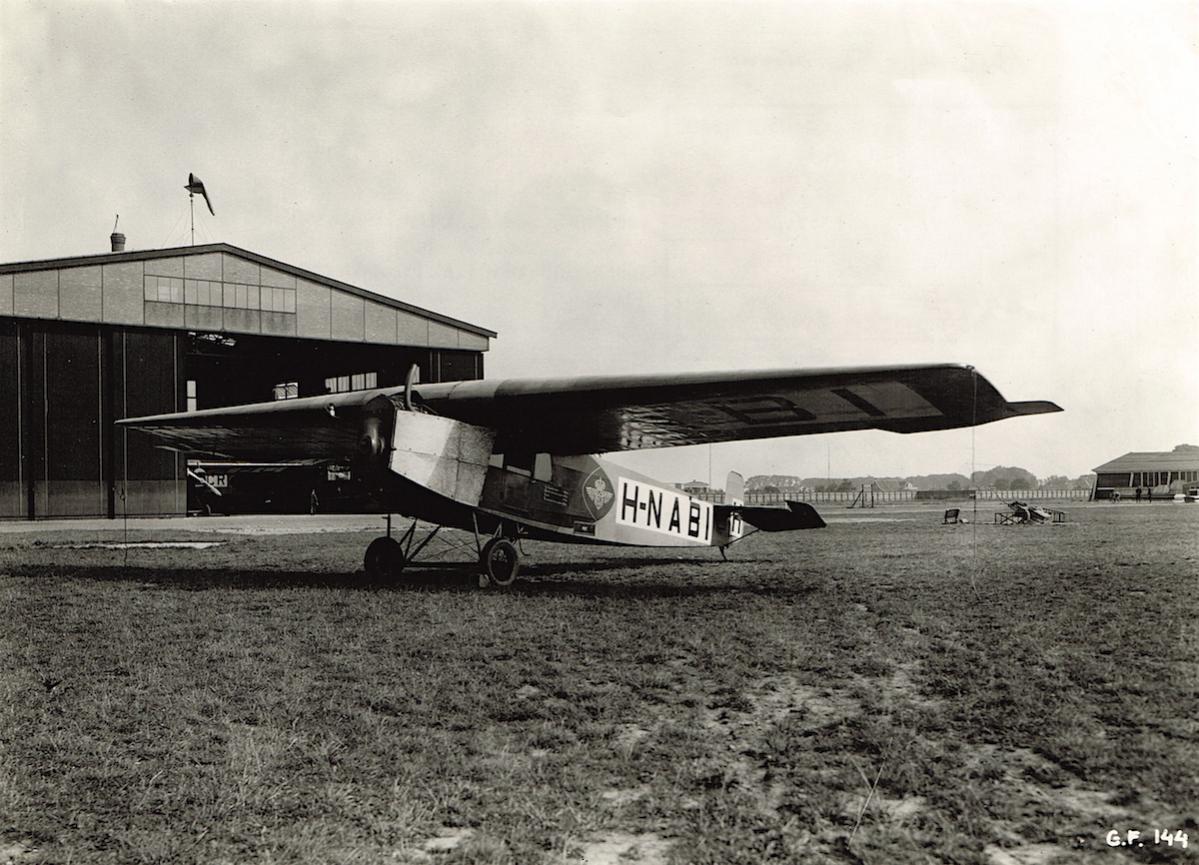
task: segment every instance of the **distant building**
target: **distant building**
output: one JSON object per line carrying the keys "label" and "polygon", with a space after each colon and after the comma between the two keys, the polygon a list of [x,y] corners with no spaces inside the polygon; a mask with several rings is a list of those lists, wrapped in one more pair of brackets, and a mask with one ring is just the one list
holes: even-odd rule
{"label": "distant building", "polygon": [[1131,452],[1095,468],[1096,477],[1093,497],[1099,499],[1111,498],[1114,491],[1124,497],[1135,495],[1136,489],[1152,489],[1155,494],[1165,494],[1199,482],[1199,447],[1181,445],[1170,452]]}
{"label": "distant building", "polygon": [[698,496],[708,493],[710,488],[708,483],[698,480],[694,480],[689,482],[679,484],[675,484],[676,488],[680,489],[689,494]]}

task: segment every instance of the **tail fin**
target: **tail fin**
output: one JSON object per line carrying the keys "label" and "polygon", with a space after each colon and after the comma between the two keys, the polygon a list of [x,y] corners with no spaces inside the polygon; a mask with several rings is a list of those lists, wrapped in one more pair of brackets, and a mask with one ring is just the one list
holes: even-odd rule
{"label": "tail fin", "polygon": [[744,504],[744,480],[741,474],[734,471],[729,473],[726,483],[725,490],[725,502],[729,504]]}

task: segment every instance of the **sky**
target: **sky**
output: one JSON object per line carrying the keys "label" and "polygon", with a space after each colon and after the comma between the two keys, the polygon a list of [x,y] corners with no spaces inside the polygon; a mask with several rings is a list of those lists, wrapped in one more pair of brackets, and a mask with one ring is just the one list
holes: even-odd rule
{"label": "sky", "polygon": [[188,244],[187,172],[204,179],[216,213],[196,209],[196,241],[228,243],[498,331],[486,360],[487,378],[949,362],[974,364],[1009,400],[1052,399],[1066,411],[971,429],[905,436],[873,431],[624,454],[617,461],[669,481],[721,479],[728,470],[808,476],[911,475],[1019,465],[1037,474],[1077,475],[1130,450],[1164,450],[1199,439],[1199,7],[1185,3],[362,3],[34,3],[0,0],[0,262],[106,252],[116,213],[131,250]]}

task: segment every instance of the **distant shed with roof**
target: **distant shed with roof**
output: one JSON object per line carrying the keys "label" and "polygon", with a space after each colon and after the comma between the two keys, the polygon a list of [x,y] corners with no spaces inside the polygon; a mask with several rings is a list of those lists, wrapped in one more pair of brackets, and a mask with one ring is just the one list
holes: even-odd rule
{"label": "distant shed with roof", "polygon": [[1094,498],[1100,499],[1111,498],[1113,493],[1119,493],[1121,497],[1134,496],[1137,489],[1152,490],[1155,495],[1181,491],[1185,487],[1192,487],[1199,483],[1199,447],[1188,445],[1180,445],[1170,452],[1129,452],[1094,469],[1096,476]]}

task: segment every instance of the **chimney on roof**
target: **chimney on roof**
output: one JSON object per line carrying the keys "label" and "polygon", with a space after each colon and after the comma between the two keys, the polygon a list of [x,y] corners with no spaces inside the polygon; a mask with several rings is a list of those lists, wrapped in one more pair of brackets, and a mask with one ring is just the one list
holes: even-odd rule
{"label": "chimney on roof", "polygon": [[119,214],[117,214],[114,223],[114,229],[110,236],[111,250],[114,252],[124,251],[125,247],[126,238],[124,234],[117,231],[117,224],[119,221]]}

